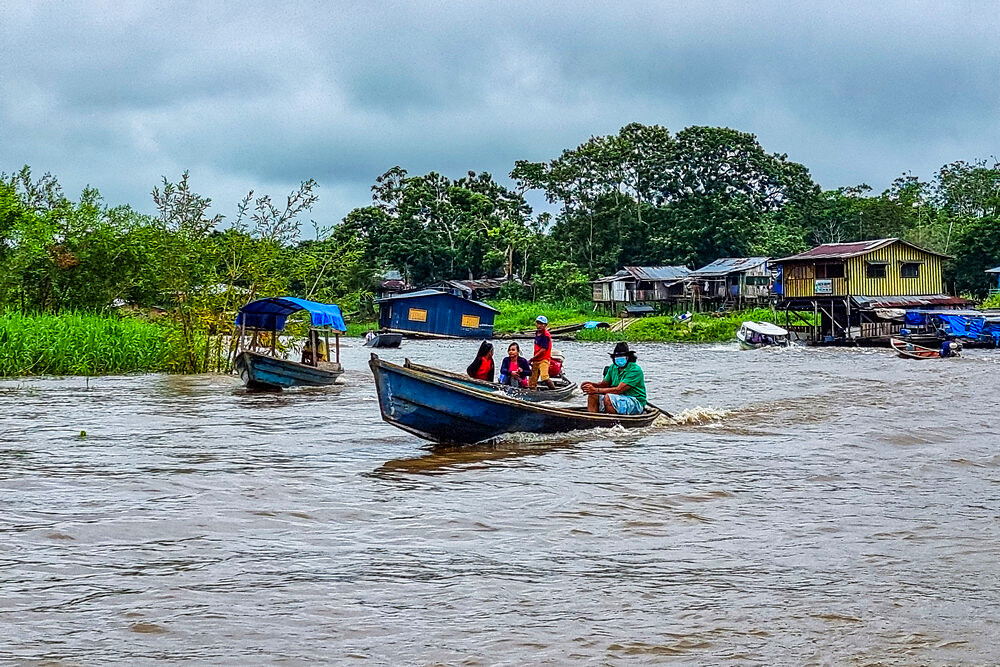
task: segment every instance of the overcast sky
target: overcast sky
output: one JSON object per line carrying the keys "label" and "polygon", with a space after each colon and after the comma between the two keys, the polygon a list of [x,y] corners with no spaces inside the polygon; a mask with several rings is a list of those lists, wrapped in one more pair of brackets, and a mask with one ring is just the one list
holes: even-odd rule
{"label": "overcast sky", "polygon": [[945,163],[1000,155],[1000,8],[996,2],[716,2],[409,2],[152,2],[137,0],[66,2],[0,1],[0,171],[11,172],[28,163],[38,176],[51,171],[74,200],[87,183],[100,189],[107,202],[153,212],[150,190],[165,176],[175,182],[186,168],[196,191],[213,199],[213,211],[232,218],[240,198],[250,189],[281,198],[308,177],[320,182],[320,203],[309,216],[327,225],[369,201],[374,178],[396,164],[417,175],[434,170],[456,178],[473,169],[506,178],[516,159],[548,160],[596,135],[612,134],[629,122],[662,125],[675,132],[692,125],[725,126],[756,134],[764,148],[806,165],[823,189],[867,182],[879,192],[906,170],[928,180]]}

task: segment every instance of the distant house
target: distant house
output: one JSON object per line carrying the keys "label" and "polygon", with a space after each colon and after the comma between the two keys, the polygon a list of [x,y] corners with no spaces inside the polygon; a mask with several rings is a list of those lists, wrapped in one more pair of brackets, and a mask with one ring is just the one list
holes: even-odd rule
{"label": "distant house", "polygon": [[475,280],[444,280],[426,287],[451,292],[472,299],[478,299],[495,298],[504,286],[511,283],[524,287],[530,288],[529,284],[525,283],[516,277],[486,278]]}
{"label": "distant house", "polygon": [[770,288],[772,280],[767,257],[750,257],[746,258],[720,258],[690,273],[690,282],[693,302],[707,301],[740,306],[756,302],[763,303],[768,301],[771,295]]}
{"label": "distant house", "polygon": [[406,291],[412,287],[407,283],[400,272],[395,270],[388,270],[383,273],[379,282],[378,291],[378,296],[382,297]]}
{"label": "distant house", "polygon": [[989,276],[992,284],[989,291],[990,295],[1000,293],[1000,266],[986,270],[986,272]]}
{"label": "distant house", "polygon": [[781,271],[781,299],[777,306],[787,312],[808,311],[814,313],[813,338],[846,339],[879,337],[896,333],[901,325],[894,321],[893,311],[909,308],[960,308],[969,304],[967,300],[945,294],[942,279],[942,263],[946,255],[924,249],[896,237],[858,242],[823,244],[803,253],[772,261]]}
{"label": "distant house", "polygon": [[497,310],[487,304],[435,289],[425,289],[417,291],[392,295],[375,300],[379,307],[379,325],[381,329],[411,334],[441,337],[492,338],[494,320]]}
{"label": "distant house", "polygon": [[685,282],[690,272],[689,268],[682,266],[659,266],[643,267],[627,266],[613,275],[600,278],[591,282],[594,302],[615,309],[617,304],[644,303],[648,304],[659,302],[675,303],[685,298]]}

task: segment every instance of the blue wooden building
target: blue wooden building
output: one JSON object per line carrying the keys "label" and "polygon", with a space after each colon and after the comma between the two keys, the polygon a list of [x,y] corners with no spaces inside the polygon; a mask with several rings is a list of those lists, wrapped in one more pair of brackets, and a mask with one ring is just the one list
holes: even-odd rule
{"label": "blue wooden building", "polygon": [[497,310],[485,303],[435,289],[425,289],[414,292],[396,294],[375,300],[379,305],[379,323],[380,329],[420,335],[452,337],[492,338],[494,320]]}

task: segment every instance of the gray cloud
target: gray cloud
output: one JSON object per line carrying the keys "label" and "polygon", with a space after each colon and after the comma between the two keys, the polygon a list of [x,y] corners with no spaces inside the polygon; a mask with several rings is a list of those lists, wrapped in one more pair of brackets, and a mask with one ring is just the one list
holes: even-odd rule
{"label": "gray cloud", "polygon": [[189,168],[196,188],[231,215],[240,196],[250,188],[280,196],[309,177],[322,184],[317,219],[334,220],[369,201],[369,187],[377,175],[397,163],[415,174],[435,170],[457,177],[471,168],[505,176],[516,159],[547,160],[597,134],[612,133],[629,122],[658,123],[676,131],[690,125],[721,125],[755,133],[765,148],[805,164],[824,188],[868,182],[879,191],[906,169],[928,179],[942,164],[1000,153],[1000,53],[998,12],[988,3],[853,3],[819,8],[795,3],[696,2],[574,3],[157,3],[39,3],[15,1],[0,5],[0,170],[11,171],[24,164],[56,174],[71,193],[89,183],[101,189],[108,201],[151,211],[151,187]]}

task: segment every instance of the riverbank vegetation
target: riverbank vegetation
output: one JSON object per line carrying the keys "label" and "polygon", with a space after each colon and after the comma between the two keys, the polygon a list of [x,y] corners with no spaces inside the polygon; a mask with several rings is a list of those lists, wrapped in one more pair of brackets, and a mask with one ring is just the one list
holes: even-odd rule
{"label": "riverbank vegetation", "polygon": [[133,318],[123,318],[66,311],[60,314],[40,315],[25,315],[15,312],[0,314],[0,376],[47,375],[96,375],[141,372],[174,372],[184,367],[187,348],[175,328]]}
{"label": "riverbank vegetation", "polygon": [[652,316],[639,319],[635,321],[622,331],[613,331],[606,329],[589,329],[580,331],[576,336],[577,340],[588,341],[667,342],[702,343],[725,342],[734,340],[738,329],[744,321],[766,321],[780,324],[775,312],[770,309],[760,308],[728,313],[695,313],[689,319],[681,320],[674,316]]}
{"label": "riverbank vegetation", "polygon": [[[691,127],[678,131],[634,123],[611,135],[596,136],[543,162],[515,161],[505,185],[488,173],[471,171],[455,179],[433,171],[419,175],[394,166],[374,180],[371,204],[351,210],[342,221],[311,221],[311,232],[303,234],[303,222],[319,197],[319,185],[310,178],[281,200],[253,192],[221,212],[196,192],[188,172],[151,188],[154,215],[140,213],[130,206],[106,202],[96,188],[86,187],[76,200],[66,196],[54,175],[35,176],[27,165],[14,173],[0,173],[0,310],[25,314],[110,313],[123,305],[137,313],[163,312],[157,324],[184,351],[169,363],[177,372],[203,372],[232,357],[226,347],[237,308],[252,299],[284,293],[341,305],[354,332],[364,332],[375,318],[373,298],[386,271],[398,271],[408,285],[419,286],[445,279],[518,276],[531,287],[512,285],[499,295],[505,311],[497,321],[497,333],[529,328],[539,305],[515,306],[526,299],[551,303],[553,327],[580,317],[599,319],[572,305],[564,314],[559,304],[588,302],[591,280],[629,265],[703,265],[719,257],[784,256],[820,243],[898,237],[954,257],[946,266],[946,282],[954,292],[985,297],[985,269],[1000,264],[1000,163],[977,160],[949,163],[928,179],[905,173],[880,194],[863,183],[822,191],[805,167],[761,146],[754,135],[727,128]],[[720,324],[708,321],[704,330],[690,324],[690,336],[709,336]],[[544,197],[551,210],[534,212],[525,197]],[[653,321],[627,335],[652,335]],[[671,327],[663,336],[680,335]]]}

